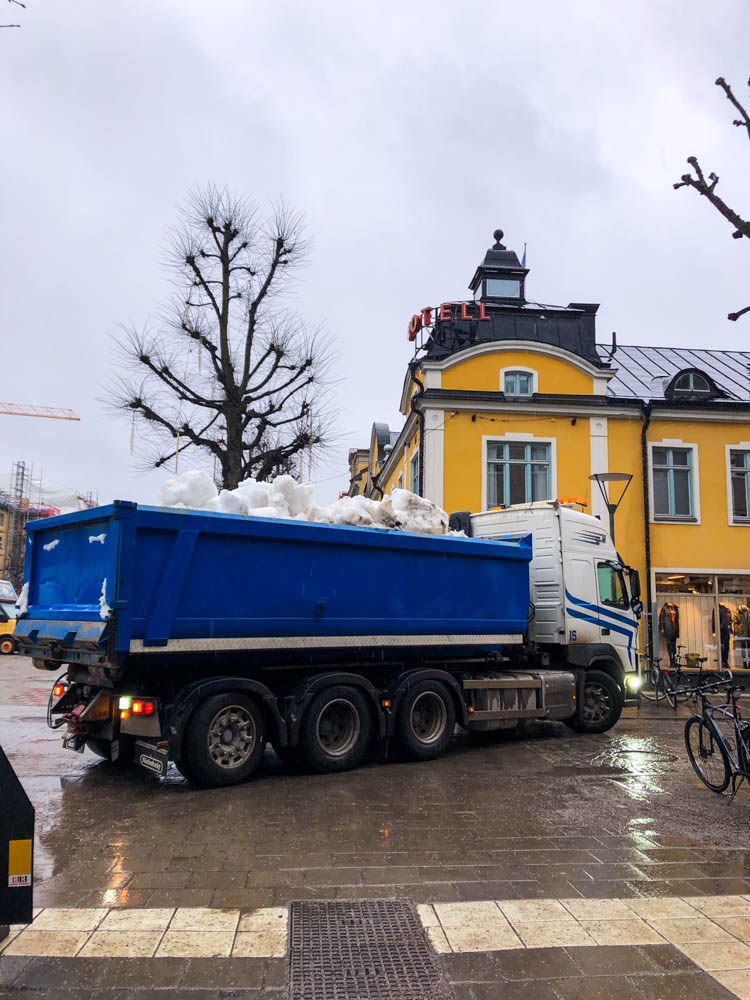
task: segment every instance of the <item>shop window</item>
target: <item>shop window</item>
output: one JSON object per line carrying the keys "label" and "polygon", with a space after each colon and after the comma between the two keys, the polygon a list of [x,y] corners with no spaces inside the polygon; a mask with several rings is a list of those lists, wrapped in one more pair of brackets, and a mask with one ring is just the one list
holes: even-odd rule
{"label": "shop window", "polygon": [[693,477],[694,449],[690,447],[678,447],[652,446],[653,503],[655,519],[670,520],[696,520]]}
{"label": "shop window", "polygon": [[597,566],[597,575],[600,603],[606,606],[616,608],[629,609],[629,602],[622,571],[616,569],[606,562],[599,562]]}
{"label": "shop window", "polygon": [[412,457],[410,463],[410,491],[418,495],[420,491],[419,472],[419,452],[417,448]]}
{"label": "shop window", "polygon": [[506,396],[531,396],[534,391],[534,381],[532,372],[507,370],[504,372],[503,391]]}
{"label": "shop window", "polygon": [[729,455],[732,522],[737,523],[750,523],[750,450],[730,449]]}
{"label": "shop window", "polygon": [[488,441],[487,446],[487,508],[549,499],[551,494],[551,443],[500,441]]}

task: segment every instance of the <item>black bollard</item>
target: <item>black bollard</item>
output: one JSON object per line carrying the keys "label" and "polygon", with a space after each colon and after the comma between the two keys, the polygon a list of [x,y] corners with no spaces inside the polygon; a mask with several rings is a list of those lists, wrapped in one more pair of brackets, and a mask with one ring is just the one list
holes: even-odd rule
{"label": "black bollard", "polygon": [[10,763],[0,747],[0,940],[7,936],[9,924],[30,924],[33,918],[33,851],[35,811]]}

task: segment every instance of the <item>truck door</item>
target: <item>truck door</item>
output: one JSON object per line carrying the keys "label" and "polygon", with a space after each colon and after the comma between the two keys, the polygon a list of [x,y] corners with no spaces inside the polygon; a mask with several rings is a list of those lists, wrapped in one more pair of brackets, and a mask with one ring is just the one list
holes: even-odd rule
{"label": "truck door", "polygon": [[574,558],[566,559],[564,570],[567,641],[568,645],[577,645],[600,642],[599,616],[596,607],[598,596],[594,560],[590,558]]}
{"label": "truck door", "polygon": [[630,605],[630,598],[622,569],[609,561],[601,560],[596,563],[597,582],[599,601],[599,614],[601,641],[609,643],[615,647],[625,670],[632,670],[636,667],[635,654],[637,622]]}

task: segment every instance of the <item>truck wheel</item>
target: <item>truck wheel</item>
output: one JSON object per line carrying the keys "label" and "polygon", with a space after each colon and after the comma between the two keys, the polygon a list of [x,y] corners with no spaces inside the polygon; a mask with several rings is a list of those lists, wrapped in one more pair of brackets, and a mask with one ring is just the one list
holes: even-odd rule
{"label": "truck wheel", "polygon": [[5,635],[0,640],[0,654],[9,655],[15,652],[15,641],[11,636]]}
{"label": "truck wheel", "polygon": [[455,709],[451,695],[443,684],[438,681],[426,680],[415,685],[405,693],[398,707],[396,730],[400,743],[409,758],[417,760],[427,760],[435,758],[444,752],[452,737],[455,726]]}
{"label": "truck wheel", "polygon": [[312,769],[320,773],[343,771],[356,767],[361,763],[370,742],[372,727],[370,708],[363,693],[356,688],[347,686],[333,686],[323,691],[313,699],[304,716],[301,728],[300,748],[305,759]]}
{"label": "truck wheel", "polygon": [[572,721],[572,725],[575,730],[582,733],[602,733],[613,727],[618,720],[622,711],[623,697],[621,690],[614,679],[608,674],[598,670],[591,670],[586,672],[584,680],[582,702],[579,706],[578,712]]}
{"label": "truck wheel", "polygon": [[251,776],[259,765],[265,750],[266,739],[263,715],[253,700],[244,694],[228,692],[209,697],[197,707],[188,724],[183,741],[180,765],[184,763],[186,772],[195,783],[211,787],[229,786],[243,782]]}

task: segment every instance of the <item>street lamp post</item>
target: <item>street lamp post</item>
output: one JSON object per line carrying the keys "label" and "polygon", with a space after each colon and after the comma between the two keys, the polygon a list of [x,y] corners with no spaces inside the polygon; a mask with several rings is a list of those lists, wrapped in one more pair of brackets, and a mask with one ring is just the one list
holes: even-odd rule
{"label": "street lamp post", "polygon": [[[615,540],[614,519],[615,514],[623,499],[633,477],[632,474],[627,473],[609,472],[607,473],[596,473],[589,476],[589,480],[594,481],[598,484],[609,515],[609,524],[610,534],[613,544]],[[613,502],[609,484],[618,483],[624,484],[617,499]]]}

